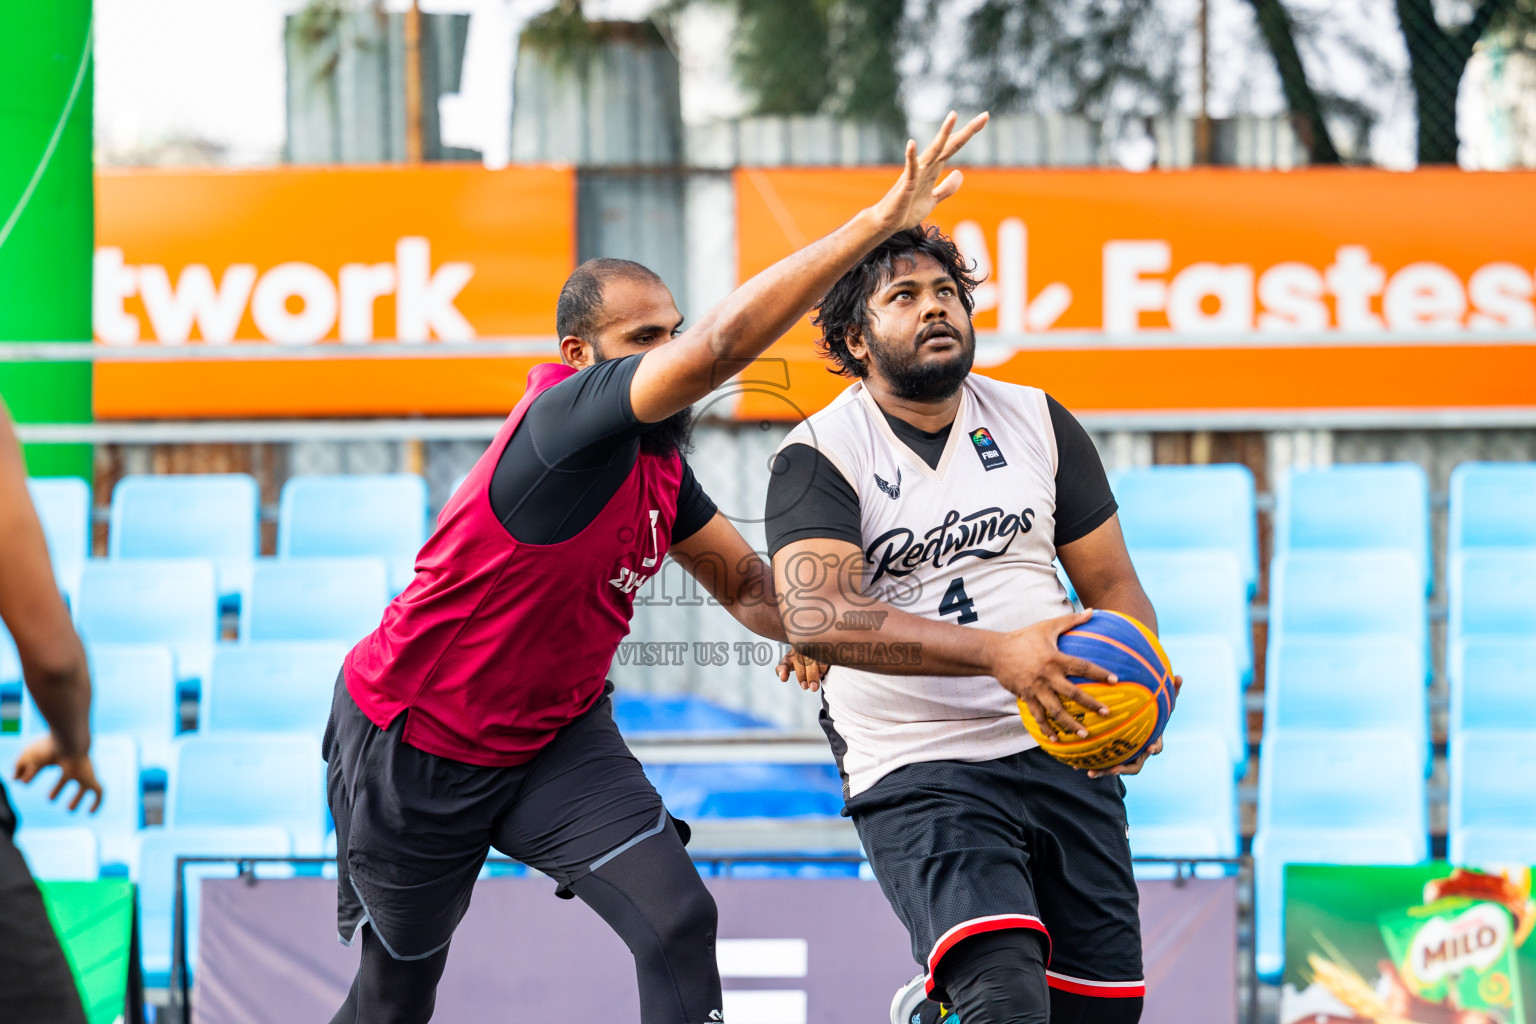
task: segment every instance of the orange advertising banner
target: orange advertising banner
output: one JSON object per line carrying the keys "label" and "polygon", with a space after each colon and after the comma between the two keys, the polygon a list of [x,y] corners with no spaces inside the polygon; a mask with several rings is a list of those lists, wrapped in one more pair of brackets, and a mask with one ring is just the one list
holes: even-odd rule
{"label": "orange advertising banner", "polygon": [[103,171],[98,174],[93,323],[98,345],[227,348],[343,349],[349,357],[375,345],[453,346],[456,358],[218,359],[103,361],[97,365],[94,396],[96,418],[292,417],[426,414],[449,415],[504,414],[521,395],[527,368],[539,358],[473,357],[477,341],[545,335],[554,353],[554,314],[559,289],[575,263],[575,181],[570,169],[525,167],[494,171],[472,166],[437,165],[420,167],[285,168],[247,171]]}
{"label": "orange advertising banner", "polygon": [[[1210,169],[1139,174],[1110,171],[966,169],[963,191],[937,209],[934,220],[987,277],[975,295],[979,370],[997,378],[1042,387],[1079,412],[1117,413],[1359,409],[1448,410],[1536,406],[1536,174],[1350,170],[1267,172]],[[740,276],[744,279],[835,227],[887,189],[896,172],[888,169],[742,169],[736,174]],[[821,407],[847,384],[816,358],[813,328],[802,322],[770,354],[788,359],[793,402],[805,411]],[[740,414],[776,418],[785,403],[745,399]]]}

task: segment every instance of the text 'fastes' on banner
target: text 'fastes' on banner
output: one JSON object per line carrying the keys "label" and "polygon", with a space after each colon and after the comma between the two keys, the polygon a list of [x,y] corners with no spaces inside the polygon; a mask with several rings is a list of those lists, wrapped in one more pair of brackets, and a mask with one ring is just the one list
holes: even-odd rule
{"label": "text 'fastes' on banner", "polygon": [[[977,329],[1010,339],[982,353],[990,375],[1049,388],[1067,403],[1086,410],[1536,405],[1536,346],[1518,341],[1536,342],[1536,175],[1421,171],[1410,175],[1371,171],[1117,173],[1113,172],[967,169],[965,187],[933,217],[986,279],[975,294]],[[737,173],[739,267],[744,278],[836,226],[853,206],[888,182],[888,170],[743,169]],[[803,322],[779,345],[797,385],[836,392],[837,381],[817,381],[808,369],[815,332]],[[1466,333],[1435,347],[1408,336],[1428,331]],[[1099,343],[1061,332],[1104,332]]]}

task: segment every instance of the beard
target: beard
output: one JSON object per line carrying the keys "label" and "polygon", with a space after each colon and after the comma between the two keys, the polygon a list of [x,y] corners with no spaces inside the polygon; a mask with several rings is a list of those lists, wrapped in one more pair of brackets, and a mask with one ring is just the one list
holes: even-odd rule
{"label": "beard", "polygon": [[[935,324],[921,330],[911,344],[889,343],[873,337],[871,332],[866,332],[866,343],[872,361],[896,397],[906,401],[925,402],[941,401],[954,395],[972,369],[975,353],[975,335],[973,326],[967,321],[963,326],[954,324]],[[943,327],[949,327],[960,344],[961,351],[947,361],[918,363],[917,357],[922,345],[936,334],[944,334]]]}
{"label": "beard", "polygon": [[653,425],[639,436],[641,451],[645,454],[664,457],[675,453],[683,457],[692,451],[692,408],[688,407]]}

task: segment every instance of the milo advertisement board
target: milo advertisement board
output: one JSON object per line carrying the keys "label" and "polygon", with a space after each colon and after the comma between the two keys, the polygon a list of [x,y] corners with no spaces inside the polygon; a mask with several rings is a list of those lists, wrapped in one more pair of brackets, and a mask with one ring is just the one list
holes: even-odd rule
{"label": "milo advertisement board", "polygon": [[1280,1024],[1523,1024],[1536,1018],[1526,1007],[1536,989],[1536,946],[1527,943],[1536,921],[1536,905],[1531,896],[1531,870],[1527,867],[1480,870],[1457,868],[1441,863],[1408,867],[1290,866],[1286,873],[1286,964],[1281,997]]}

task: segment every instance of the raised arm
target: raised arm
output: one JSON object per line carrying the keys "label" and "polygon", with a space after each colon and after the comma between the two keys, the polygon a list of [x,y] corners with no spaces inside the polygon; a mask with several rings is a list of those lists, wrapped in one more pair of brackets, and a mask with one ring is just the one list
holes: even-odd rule
{"label": "raised arm", "polygon": [[840,277],[881,241],[900,230],[919,225],[939,203],[959,190],[963,178],[958,170],[946,174],[947,161],[987,122],[984,113],[956,132],[956,114],[950,114],[931,143],[920,154],[914,142],[907,143],[904,168],[895,185],[874,205],[859,212],[842,227],[751,278],[676,339],[645,354],[631,384],[631,404],[638,421],[656,423],[703,398],[784,334]]}
{"label": "raised arm", "polygon": [[0,404],[0,568],[0,616],[15,640],[26,686],[50,728],[50,735],[26,747],[16,765],[16,778],[28,783],[42,767],[58,763],[64,771],[50,797],[55,799],[72,780],[80,786],[69,806],[77,808],[88,790],[96,795],[93,810],[100,804],[101,792],[88,756],[90,744],[89,715],[91,688],[84,649],[74,630],[51,569],[45,538],[27,489],[25,464],[8,415]]}

